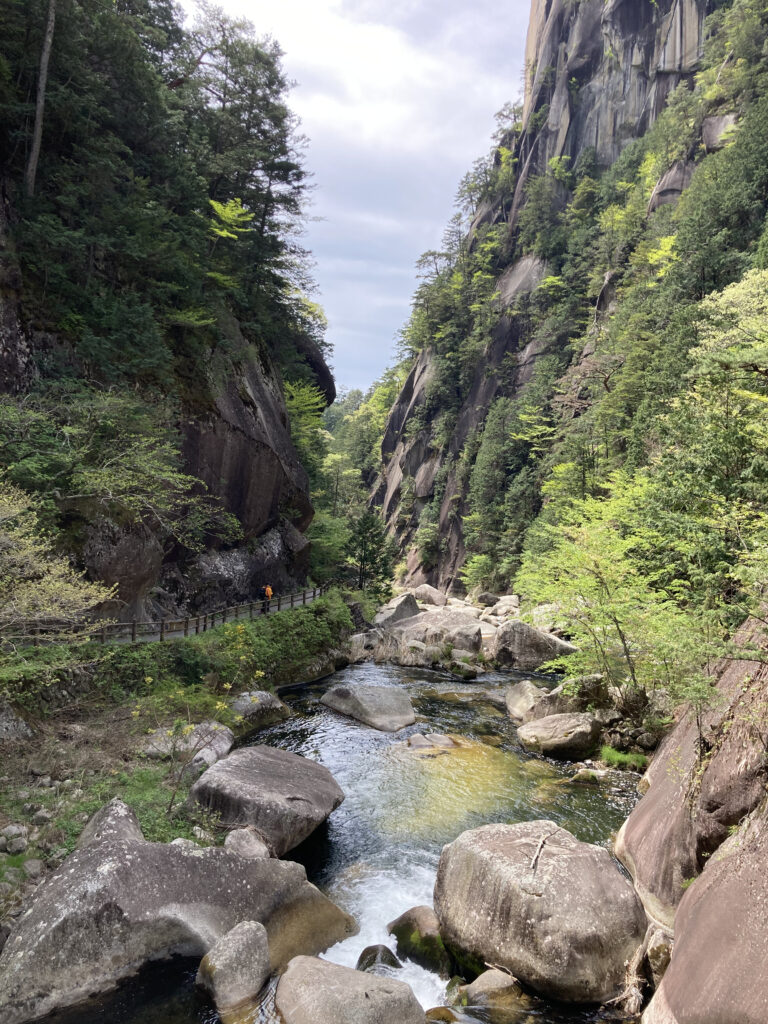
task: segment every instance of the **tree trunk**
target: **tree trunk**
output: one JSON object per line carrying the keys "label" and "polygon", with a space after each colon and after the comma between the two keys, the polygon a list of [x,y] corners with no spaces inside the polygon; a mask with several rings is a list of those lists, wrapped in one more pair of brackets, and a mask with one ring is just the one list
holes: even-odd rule
{"label": "tree trunk", "polygon": [[27,165],[25,177],[25,188],[27,196],[34,196],[35,182],[41,147],[44,109],[47,83],[49,61],[52,47],[54,32],[57,0],[49,0],[48,17],[41,55],[38,80],[35,116],[32,145]]}

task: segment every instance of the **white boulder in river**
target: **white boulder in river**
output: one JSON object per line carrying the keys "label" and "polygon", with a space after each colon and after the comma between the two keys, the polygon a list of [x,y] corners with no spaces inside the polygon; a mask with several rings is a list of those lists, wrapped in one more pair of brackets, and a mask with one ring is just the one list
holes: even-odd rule
{"label": "white boulder in river", "polygon": [[298,954],[316,954],[357,932],[355,921],[307,882],[304,868],[297,863],[272,859],[245,859],[224,848],[145,842],[133,812],[117,800],[96,814],[78,849],[40,887],[0,953],[0,1019],[3,1024],[24,1024],[111,988],[150,961],[178,955],[202,957],[242,921],[258,922],[266,928],[271,972],[277,970]]}
{"label": "white boulder in river", "polygon": [[290,962],[277,987],[276,1005],[285,1024],[425,1024],[425,1014],[412,991],[406,983],[341,966],[314,957],[298,956]]}
{"label": "white boulder in river", "polygon": [[449,950],[476,963],[490,963],[506,969],[540,995],[566,1002],[601,1002],[616,996],[623,987],[626,961],[631,959],[643,941],[647,924],[644,911],[631,883],[621,873],[606,849],[579,841],[552,821],[542,820],[511,825],[493,824],[465,832],[442,850],[433,899],[442,937]]}
{"label": "white boulder in river", "polygon": [[222,825],[253,825],[261,833],[276,856],[280,857],[306,839],[344,800],[344,794],[331,773],[322,765],[293,753],[266,746],[240,748],[208,769],[192,787],[189,797],[206,809],[219,814]]}
{"label": "white boulder in river", "polygon": [[323,694],[321,703],[338,712],[356,719],[361,722],[381,731],[395,732],[415,722],[416,716],[410,698],[399,688],[388,686],[346,685],[340,684],[332,687]]}

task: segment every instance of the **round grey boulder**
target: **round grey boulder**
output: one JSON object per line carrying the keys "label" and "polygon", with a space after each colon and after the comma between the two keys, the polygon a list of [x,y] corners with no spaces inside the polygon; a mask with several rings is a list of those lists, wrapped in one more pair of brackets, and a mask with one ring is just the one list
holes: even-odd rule
{"label": "round grey boulder", "polygon": [[409,986],[403,982],[344,967],[313,957],[298,956],[292,960],[279,982],[276,994],[276,1005],[285,1024],[395,1024],[425,1024],[425,1014]]}
{"label": "round grey boulder", "polygon": [[234,830],[227,834],[224,844],[225,848],[242,857],[250,859],[262,859],[271,857],[271,851],[261,835],[252,825],[248,827]]}
{"label": "round grey boulder", "polygon": [[219,815],[222,825],[254,825],[264,837],[276,856],[281,856],[307,838],[343,801],[345,795],[331,774],[324,766],[293,753],[266,746],[240,748],[211,767],[199,778],[190,791],[190,799],[202,807]]}
{"label": "round grey boulder", "polygon": [[600,722],[593,715],[586,713],[556,714],[529,722],[518,729],[518,739],[525,748],[554,758],[567,760],[578,759],[589,755],[594,749],[601,732]]}
{"label": "round grey boulder", "polygon": [[341,684],[332,687],[321,697],[321,703],[335,711],[353,718],[380,731],[394,732],[414,723],[416,716],[410,699],[406,693],[395,687],[357,685],[351,686]]}
{"label": "round grey boulder", "polygon": [[512,620],[504,623],[496,632],[492,640],[490,654],[499,667],[524,671],[532,671],[549,661],[575,652],[576,648],[569,643],[519,620]]}
{"label": "round grey boulder", "polygon": [[254,921],[243,921],[219,939],[203,958],[200,964],[195,982],[210,994],[219,1012],[226,1011],[256,997],[269,976],[271,971],[267,931],[261,923]]}
{"label": "round grey boulder", "polygon": [[291,713],[289,708],[273,693],[261,690],[254,690],[243,693],[236,697],[232,703],[231,708],[235,715],[242,719],[236,726],[238,735],[248,734],[288,718]]}
{"label": "round grey boulder", "polygon": [[604,848],[581,842],[553,822],[544,820],[510,825],[494,824],[467,831],[442,850],[433,899],[442,937],[449,950],[470,963],[491,963],[505,969],[537,993],[548,998],[577,1003],[601,1002],[616,996],[624,985],[625,963],[633,957],[643,940],[646,928],[645,914],[633,888]]}

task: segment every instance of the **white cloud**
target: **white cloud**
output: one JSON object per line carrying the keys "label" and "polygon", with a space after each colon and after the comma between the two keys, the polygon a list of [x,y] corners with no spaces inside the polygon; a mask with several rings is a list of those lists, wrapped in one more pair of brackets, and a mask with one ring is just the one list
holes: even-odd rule
{"label": "white cloud", "polygon": [[[415,281],[412,268],[419,253],[438,244],[450,215],[457,182],[475,159],[489,148],[494,112],[519,92],[529,0],[379,0],[218,0],[230,14],[247,17],[260,35],[271,34],[283,47],[285,72],[299,83],[289,99],[310,142],[305,160],[317,183],[310,212],[319,219],[309,223],[306,243],[315,255],[320,298],[329,316],[329,339],[336,345],[335,364],[338,382],[363,387],[380,374],[392,353],[392,339],[407,317]],[[365,322],[365,308],[371,311],[370,322]]]}

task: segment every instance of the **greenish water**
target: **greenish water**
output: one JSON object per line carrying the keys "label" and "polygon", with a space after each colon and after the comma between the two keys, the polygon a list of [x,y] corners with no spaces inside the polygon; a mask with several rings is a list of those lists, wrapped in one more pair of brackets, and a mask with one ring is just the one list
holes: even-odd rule
{"label": "greenish water", "polygon": [[[486,675],[481,684],[464,684],[442,674],[421,670],[368,664],[349,668],[321,684],[292,689],[282,695],[295,713],[292,718],[259,734],[257,741],[287,749],[321,762],[333,773],[347,796],[344,803],[316,833],[289,856],[304,863],[309,878],[359,921],[360,933],[326,952],[328,960],[354,967],[362,948],[373,943],[392,944],[385,925],[411,906],[430,903],[440,850],[464,830],[490,822],[516,822],[541,818],[553,819],[584,841],[607,844],[636,800],[633,777],[617,774],[599,788],[569,784],[573,768],[526,755],[516,742],[516,731],[496,702],[510,683],[509,675]],[[50,1019],[65,1024],[211,1024],[219,1019],[209,1004],[193,990],[196,964],[182,962],[153,966],[117,993],[86,1008]],[[378,732],[319,705],[319,697],[330,684],[339,682],[402,686],[410,693],[419,718],[416,724],[394,735]],[[612,1018],[598,1012],[537,1003],[523,1019],[534,1024],[582,1024]],[[408,961],[397,975],[410,984],[425,1009],[443,1003],[445,982]],[[419,754],[403,742],[415,733],[445,732],[458,738],[460,746],[446,754]],[[272,988],[267,989],[252,1024],[270,1024],[275,1020]],[[466,1022],[491,1020],[480,1011],[468,1011],[460,1018]],[[489,691],[490,699],[478,699],[478,690]]]}

